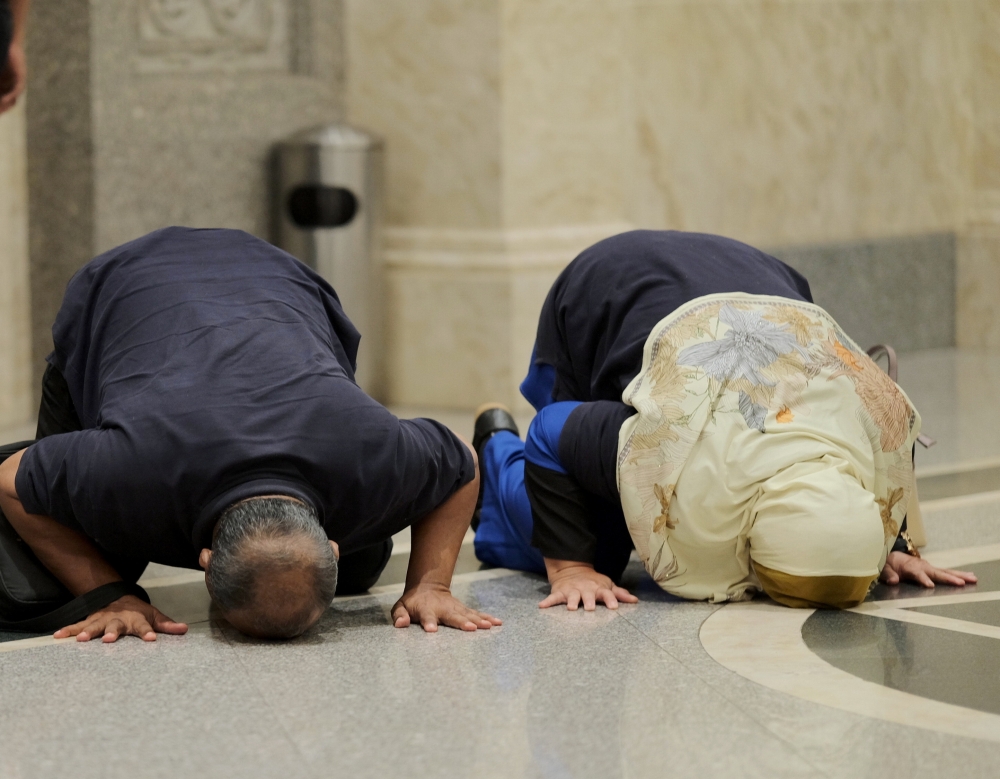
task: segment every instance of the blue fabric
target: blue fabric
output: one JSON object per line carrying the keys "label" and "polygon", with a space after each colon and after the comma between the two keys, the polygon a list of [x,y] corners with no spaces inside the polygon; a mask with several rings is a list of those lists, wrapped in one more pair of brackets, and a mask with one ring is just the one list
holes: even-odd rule
{"label": "blue fabric", "polygon": [[556,377],[556,372],[554,366],[541,362],[536,361],[536,350],[533,346],[532,355],[528,373],[519,388],[522,395],[532,406],[535,410],[539,411],[554,402],[552,395]]}
{"label": "blue fabric", "polygon": [[483,447],[479,470],[483,481],[483,502],[480,515],[480,523],[475,533],[474,548],[478,559],[489,565],[544,574],[545,568],[542,554],[531,545],[533,518],[524,483],[525,444],[510,431],[499,431]]}
{"label": "blue fabric", "polygon": [[484,445],[480,468],[483,485],[483,500],[474,545],[477,558],[487,564],[518,570],[545,573],[544,560],[540,552],[531,545],[533,517],[524,482],[524,467],[526,459],[534,464],[565,474],[566,470],[558,458],[559,437],[566,420],[579,403],[568,401],[549,405],[540,411],[530,425],[526,443],[509,431],[498,432]]}
{"label": "blue fabric", "polygon": [[559,457],[559,443],[561,434],[568,418],[574,409],[582,404],[577,401],[563,401],[550,405],[539,411],[530,424],[525,444],[525,458],[533,464],[563,474],[568,473]]}

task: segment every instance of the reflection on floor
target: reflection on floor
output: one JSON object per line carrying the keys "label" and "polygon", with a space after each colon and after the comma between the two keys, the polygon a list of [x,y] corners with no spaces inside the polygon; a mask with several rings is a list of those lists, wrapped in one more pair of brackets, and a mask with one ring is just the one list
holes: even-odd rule
{"label": "reflection on floor", "polygon": [[[64,771],[80,777],[215,776],[266,777],[388,776],[491,777],[995,776],[1000,759],[1000,491],[1000,410],[982,409],[982,400],[1000,395],[1000,357],[943,350],[902,357],[900,378],[939,445],[918,455],[930,555],[943,564],[968,567],[980,574],[980,584],[964,591],[879,588],[868,603],[849,613],[790,611],[763,600],[727,606],[681,602],[661,592],[635,564],[625,577],[641,598],[639,605],[588,614],[536,609],[546,587],[539,577],[481,568],[465,545],[454,590],[468,602],[505,619],[503,628],[471,635],[392,629],[388,612],[402,589],[409,535],[397,537],[395,558],[371,594],[338,599],[318,627],[296,642],[276,644],[247,640],[211,616],[201,574],[151,565],[143,580],[156,605],[192,626],[185,637],[163,637],[152,646],[130,639],[114,645],[59,643],[46,636],[0,643],[0,777],[48,777]],[[438,414],[468,436],[471,414]]]}

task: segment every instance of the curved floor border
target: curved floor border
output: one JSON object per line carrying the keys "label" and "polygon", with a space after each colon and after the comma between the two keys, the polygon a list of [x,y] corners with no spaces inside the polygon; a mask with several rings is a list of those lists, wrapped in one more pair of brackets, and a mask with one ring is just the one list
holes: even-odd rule
{"label": "curved floor border", "polygon": [[[769,602],[732,603],[711,615],[701,626],[700,639],[708,654],[723,666],[756,683],[805,700],[861,715],[939,732],[1000,742],[1000,716],[929,699],[863,680],[829,664],[813,653],[802,640],[802,626],[814,610],[789,609]],[[997,560],[998,546],[992,546],[949,551],[927,556],[939,565],[960,565]],[[947,596],[949,601],[983,600],[985,593],[971,593],[964,598],[960,595]],[[865,604],[857,610],[871,615],[880,609],[873,604]],[[897,614],[904,601],[896,600],[883,604]],[[933,599],[921,598],[904,605],[930,605]]]}

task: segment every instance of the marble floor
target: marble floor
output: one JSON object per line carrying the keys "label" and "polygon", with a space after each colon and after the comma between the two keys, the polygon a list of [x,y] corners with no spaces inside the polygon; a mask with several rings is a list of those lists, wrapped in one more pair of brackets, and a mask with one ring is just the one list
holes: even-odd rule
{"label": "marble floor", "polygon": [[[1000,762],[1000,411],[990,401],[1000,395],[1000,355],[940,350],[902,356],[900,379],[938,445],[917,455],[928,542],[927,555],[942,564],[972,568],[981,583],[966,589],[879,588],[859,609],[840,613],[784,609],[763,600],[724,606],[683,602],[662,593],[634,563],[626,582],[641,597],[638,605],[588,613],[536,609],[546,587],[538,577],[497,569],[482,570],[465,544],[454,591],[471,604],[504,618],[504,627],[474,634],[393,629],[388,612],[401,590],[409,538],[397,537],[395,557],[371,594],[338,599],[317,628],[287,645],[248,640],[211,616],[199,573],[151,566],[143,580],[158,607],[192,624],[189,635],[106,645],[0,635],[0,778],[75,777],[438,777],[993,777]],[[429,412],[469,436],[470,413]]]}

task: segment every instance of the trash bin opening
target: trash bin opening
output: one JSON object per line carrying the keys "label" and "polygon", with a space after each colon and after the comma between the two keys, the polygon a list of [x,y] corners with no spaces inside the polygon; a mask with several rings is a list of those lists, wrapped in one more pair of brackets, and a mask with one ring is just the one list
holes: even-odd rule
{"label": "trash bin opening", "polygon": [[289,194],[287,205],[289,214],[293,222],[301,228],[328,228],[344,226],[352,221],[358,210],[358,199],[349,189],[339,187],[320,185],[304,185],[296,188]]}

